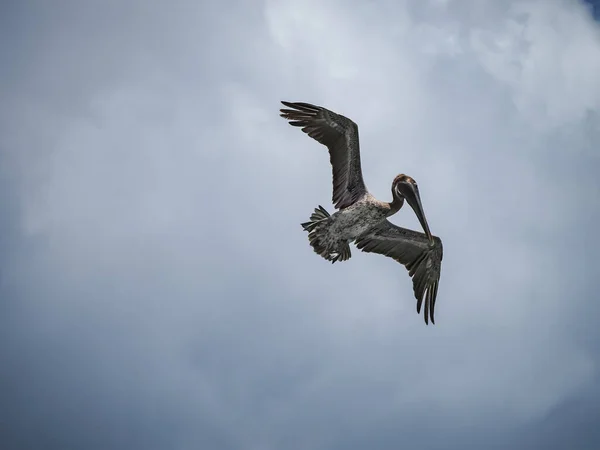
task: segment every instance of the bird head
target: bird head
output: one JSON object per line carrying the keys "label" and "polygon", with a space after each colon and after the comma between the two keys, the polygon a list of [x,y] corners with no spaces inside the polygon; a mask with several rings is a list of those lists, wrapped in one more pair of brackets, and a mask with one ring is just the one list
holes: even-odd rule
{"label": "bird head", "polygon": [[422,227],[430,242],[433,242],[433,237],[429,229],[420,197],[417,182],[411,177],[404,174],[400,174],[394,178],[392,185],[392,191],[393,195],[401,199],[405,199],[414,211]]}

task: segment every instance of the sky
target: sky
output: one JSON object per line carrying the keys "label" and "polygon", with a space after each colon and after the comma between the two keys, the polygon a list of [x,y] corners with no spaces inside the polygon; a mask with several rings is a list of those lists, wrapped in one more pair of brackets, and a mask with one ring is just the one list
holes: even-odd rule
{"label": "sky", "polygon": [[[600,361],[598,240],[600,143],[600,29],[590,6],[573,0],[308,0],[222,1],[3,1],[0,10],[0,445],[7,449],[208,449],[220,450],[341,449],[600,449]],[[314,102],[352,118],[359,125],[364,178],[370,191],[381,200],[391,201],[391,181],[400,172],[416,178],[432,232],[444,241],[444,255],[434,326],[426,326],[417,312],[407,271],[393,260],[354,249],[350,261],[332,265],[313,253],[300,226],[319,203],[331,212],[331,172],[326,149],[278,117],[279,100]],[[410,208],[391,218],[397,225],[420,229]]]}

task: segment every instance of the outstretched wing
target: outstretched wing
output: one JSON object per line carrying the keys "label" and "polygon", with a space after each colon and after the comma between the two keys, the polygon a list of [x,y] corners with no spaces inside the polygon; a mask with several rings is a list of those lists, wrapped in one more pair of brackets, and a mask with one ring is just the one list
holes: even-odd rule
{"label": "outstretched wing", "polygon": [[291,126],[302,127],[302,131],[322,144],[328,147],[333,176],[333,204],[339,209],[351,205],[367,192],[362,176],[359,147],[358,127],[352,120],[321,107],[306,103],[281,101],[284,105],[292,109],[281,109],[281,116],[288,120]]}
{"label": "outstretched wing", "polygon": [[434,244],[430,244],[425,234],[399,227],[387,220],[358,237],[354,243],[363,251],[381,254],[392,258],[404,265],[412,278],[415,297],[417,301],[417,310],[419,314],[424,299],[425,301],[424,319],[427,325],[429,317],[434,325],[434,310],[439,282],[443,255],[443,247],[440,238],[434,236]]}

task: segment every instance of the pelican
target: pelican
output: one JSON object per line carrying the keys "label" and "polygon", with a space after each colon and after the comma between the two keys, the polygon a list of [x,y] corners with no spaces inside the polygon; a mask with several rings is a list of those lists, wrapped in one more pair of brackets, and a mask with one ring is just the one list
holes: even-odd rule
{"label": "pelican", "polygon": [[[360,157],[358,126],[348,118],[322,107],[307,103],[281,101],[287,108],[280,109],[280,116],[288,120],[290,125],[301,128],[303,132],[328,148],[333,177],[333,189],[332,202],[337,210],[332,216],[320,205],[314,210],[309,221],[301,224],[308,235],[309,242],[316,253],[332,263],[348,260],[351,256],[350,243],[354,243],[358,249],[387,256],[404,265],[413,281],[413,289],[417,304],[417,311],[419,315],[424,301],[424,320],[427,325],[429,320],[434,324],[434,311],[440,277],[443,248],[441,239],[431,234],[421,201],[417,182],[411,177],[404,174],[397,175],[392,182],[392,202],[378,201],[367,189],[363,180]],[[401,210],[405,199],[414,211],[425,233],[418,232],[396,226],[386,219]]]}

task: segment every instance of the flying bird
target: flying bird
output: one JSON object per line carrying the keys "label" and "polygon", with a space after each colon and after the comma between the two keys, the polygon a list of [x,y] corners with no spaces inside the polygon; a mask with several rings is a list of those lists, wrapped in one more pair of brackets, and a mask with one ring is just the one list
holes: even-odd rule
{"label": "flying bird", "polygon": [[[396,176],[391,185],[392,202],[380,201],[370,194],[363,180],[360,157],[358,127],[351,119],[324,108],[307,103],[281,101],[287,108],[280,110],[282,117],[288,120],[290,125],[301,128],[303,132],[328,148],[333,177],[333,204],[338,211],[331,215],[320,205],[314,210],[309,221],[301,224],[308,233],[309,242],[316,253],[332,263],[348,260],[351,256],[350,243],[354,242],[358,249],[387,256],[404,265],[413,281],[413,288],[419,314],[424,302],[424,320],[427,325],[429,320],[434,324],[434,312],[440,276],[443,248],[441,239],[431,234],[422,205],[417,183],[412,177],[402,174]],[[405,200],[414,211],[425,233],[418,232],[396,226],[386,219],[401,210]]]}

